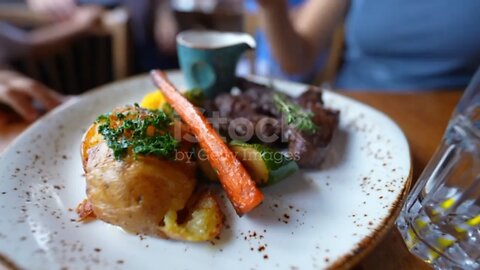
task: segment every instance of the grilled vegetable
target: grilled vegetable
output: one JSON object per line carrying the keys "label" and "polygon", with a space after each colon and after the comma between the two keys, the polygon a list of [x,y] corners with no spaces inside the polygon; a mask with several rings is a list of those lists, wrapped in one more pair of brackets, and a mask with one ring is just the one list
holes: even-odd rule
{"label": "grilled vegetable", "polygon": [[249,212],[261,203],[264,197],[260,190],[256,187],[255,183],[241,163],[223,141],[220,136],[200,111],[199,111],[179,92],[175,88],[168,80],[166,76],[162,71],[156,70],[151,72],[152,78],[157,87],[161,90],[166,100],[181,118],[191,129],[192,134],[196,137],[201,147],[205,152],[213,168],[217,172],[220,181],[238,215],[242,215]]}
{"label": "grilled vegetable", "polygon": [[244,165],[252,177],[259,186],[265,186],[274,184],[280,181],[298,171],[298,167],[295,161],[289,158],[283,154],[263,145],[257,144],[250,144],[239,141],[232,141],[230,144],[230,148],[234,151],[236,155]]}

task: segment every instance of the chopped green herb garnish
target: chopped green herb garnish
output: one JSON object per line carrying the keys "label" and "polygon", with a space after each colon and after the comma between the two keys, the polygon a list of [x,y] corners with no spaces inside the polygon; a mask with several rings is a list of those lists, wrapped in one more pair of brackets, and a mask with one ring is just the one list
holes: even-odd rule
{"label": "chopped green herb garnish", "polygon": [[201,89],[197,88],[193,88],[193,89],[186,91],[183,95],[194,105],[200,107],[202,106],[205,100],[205,96],[203,91]]}
{"label": "chopped green herb garnish", "polygon": [[169,103],[164,103],[161,110],[166,113],[169,117],[174,118],[178,118],[178,116],[173,109]]}
{"label": "chopped green herb garnish", "polygon": [[[104,138],[107,143],[108,147],[112,149],[115,159],[119,160],[126,155],[130,148],[135,155],[152,155],[163,158],[171,157],[178,145],[178,141],[173,137],[168,129],[172,123],[172,119],[162,111],[156,110],[146,110],[140,112],[139,107],[135,106],[133,112],[130,110],[127,114],[119,113],[114,116],[118,119],[112,119],[110,115],[102,115],[97,118],[97,122],[101,124],[98,127],[98,131]],[[112,125],[113,120],[115,120],[115,125]]]}
{"label": "chopped green herb garnish", "polygon": [[308,132],[313,134],[320,128],[312,121],[313,113],[306,111],[298,105],[293,103],[287,99],[284,95],[279,93],[275,93],[273,97],[274,102],[277,109],[285,115],[286,119],[288,125],[294,125],[298,130]]}
{"label": "chopped green herb garnish", "polygon": [[96,120],[96,122],[100,122],[107,121],[109,118],[109,114],[102,114],[104,115],[99,115]]}

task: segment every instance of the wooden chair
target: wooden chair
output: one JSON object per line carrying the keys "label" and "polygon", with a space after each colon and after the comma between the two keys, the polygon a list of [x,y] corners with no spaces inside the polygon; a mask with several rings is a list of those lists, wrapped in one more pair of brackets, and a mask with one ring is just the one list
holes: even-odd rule
{"label": "wooden chair", "polygon": [[[65,94],[78,94],[99,85],[123,78],[130,74],[130,68],[128,29],[128,12],[121,7],[105,12],[101,19],[100,29],[95,29],[95,34],[80,37],[63,48],[54,48],[51,53],[42,56],[26,57],[12,61],[11,65],[19,71]],[[35,14],[29,11],[25,5],[17,4],[0,4],[0,20],[9,22],[15,25],[28,28],[37,27],[49,23],[47,18]]]}
{"label": "wooden chair", "polygon": [[[259,18],[256,14],[245,12],[244,11],[243,22],[243,31],[247,33],[254,37],[255,37],[257,29],[260,27]],[[256,66],[255,64],[256,54],[255,50],[249,50],[251,51],[247,51],[246,56],[249,62],[249,67],[252,74],[256,74]]]}
{"label": "wooden chair", "polygon": [[330,86],[334,84],[337,74],[342,62],[344,50],[344,25],[342,24],[337,27],[334,32],[332,38],[329,49],[329,54],[325,63],[324,67],[315,77],[312,84],[319,85],[326,84]]}

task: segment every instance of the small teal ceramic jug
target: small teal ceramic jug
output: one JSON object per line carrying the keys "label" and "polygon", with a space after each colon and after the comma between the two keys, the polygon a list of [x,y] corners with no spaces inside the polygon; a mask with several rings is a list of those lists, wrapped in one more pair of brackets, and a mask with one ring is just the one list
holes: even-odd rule
{"label": "small teal ceramic jug", "polygon": [[177,39],[177,46],[179,62],[181,69],[190,88],[199,88],[203,90],[206,96],[211,98],[222,92],[228,91],[235,85],[235,72],[238,61],[240,57],[246,50],[255,48],[256,44],[254,39],[249,35],[245,33],[206,31],[188,30],[178,34]]}

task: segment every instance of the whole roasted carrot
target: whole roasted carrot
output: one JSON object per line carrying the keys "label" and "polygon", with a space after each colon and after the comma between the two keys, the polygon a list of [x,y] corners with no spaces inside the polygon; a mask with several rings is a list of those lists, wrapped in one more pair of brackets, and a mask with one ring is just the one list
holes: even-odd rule
{"label": "whole roasted carrot", "polygon": [[219,135],[205,117],[182,95],[176,89],[169,81],[164,72],[157,70],[152,70],[151,75],[154,82],[163,94],[167,101],[187,125],[189,125],[193,134],[197,139],[200,145],[204,150],[212,166],[217,173],[220,181],[238,215],[242,215],[250,211],[262,202],[263,195],[243,166],[233,153],[223,141]]}

